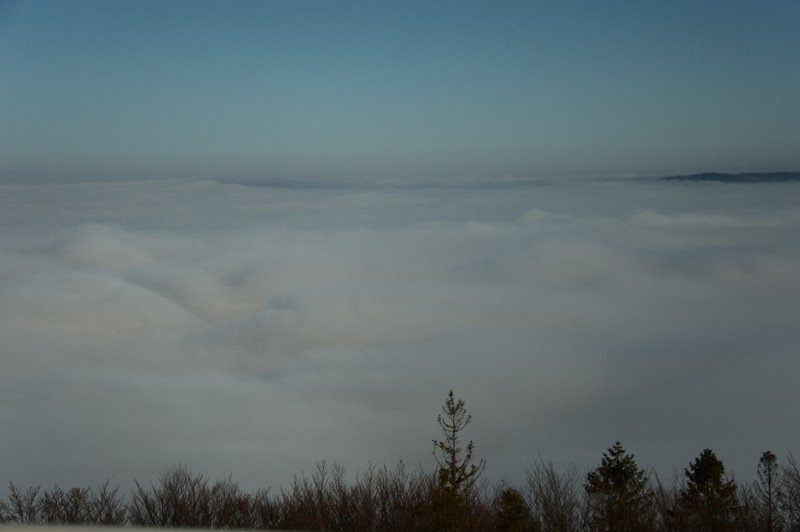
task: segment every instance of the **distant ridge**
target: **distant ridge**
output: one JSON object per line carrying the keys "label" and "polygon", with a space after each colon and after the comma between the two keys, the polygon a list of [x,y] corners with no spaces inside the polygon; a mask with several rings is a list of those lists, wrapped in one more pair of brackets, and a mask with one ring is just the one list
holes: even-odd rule
{"label": "distant ridge", "polygon": [[706,173],[670,176],[663,178],[669,180],[702,181],[709,181],[729,183],[775,183],[796,181],[800,181],[800,172],[783,172],[761,173],[739,173],[735,174],[706,172]]}

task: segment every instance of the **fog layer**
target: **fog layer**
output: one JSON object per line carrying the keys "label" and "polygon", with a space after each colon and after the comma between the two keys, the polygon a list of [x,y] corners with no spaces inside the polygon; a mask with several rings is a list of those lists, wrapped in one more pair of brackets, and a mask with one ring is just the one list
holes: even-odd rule
{"label": "fog layer", "polygon": [[0,407],[2,478],[22,484],[86,485],[111,476],[119,482],[154,479],[164,467],[181,462],[212,477],[232,475],[247,488],[283,484],[321,459],[340,462],[353,473],[372,462],[432,465],[430,440],[437,436],[436,414],[449,389],[465,400],[474,420],[466,437],[474,440],[492,478],[522,479],[524,468],[540,455],[559,464],[596,465],[604,449],[618,439],[645,465],[668,475],[709,446],[739,476],[752,477],[758,457],[766,448],[783,457],[800,438],[796,425],[800,291],[800,189],[793,184],[740,185],[629,180],[567,180],[494,187],[491,182],[446,187],[390,186],[293,187],[206,181],[152,181],[33,186],[0,184]]}

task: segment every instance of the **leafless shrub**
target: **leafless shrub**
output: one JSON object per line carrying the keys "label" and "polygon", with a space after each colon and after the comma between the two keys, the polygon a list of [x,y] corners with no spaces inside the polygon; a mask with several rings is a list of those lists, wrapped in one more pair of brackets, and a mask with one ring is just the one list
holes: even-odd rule
{"label": "leafless shrub", "polygon": [[219,529],[250,529],[255,528],[256,520],[254,497],[241,491],[238,485],[230,477],[224,480],[216,480],[208,491],[207,496],[209,500],[211,520],[211,527]]}
{"label": "leafless shrub", "polygon": [[531,464],[527,471],[527,481],[528,501],[534,518],[544,532],[569,532],[581,530],[581,512],[583,501],[579,471],[573,466],[568,467],[564,473],[559,473],[551,462],[546,462],[540,457],[538,461]]}
{"label": "leafless shrub", "polygon": [[252,508],[251,513],[253,521],[253,529],[261,530],[276,529],[280,528],[280,510],[278,502],[273,500],[269,494],[269,489],[260,489],[251,496],[251,504]]}
{"label": "leafless shrub", "polygon": [[413,472],[409,472],[405,464],[400,460],[393,470],[384,466],[376,470],[370,486],[362,485],[364,492],[368,489],[373,500],[373,530],[387,530],[395,526],[397,530],[408,530],[421,529],[425,519],[427,496],[435,481],[433,475],[418,469]]}
{"label": "leafless shrub", "polygon": [[796,531],[800,530],[800,466],[794,456],[790,453],[787,459],[786,465],[782,467],[782,479],[784,496],[781,503],[785,526],[786,530]]}
{"label": "leafless shrub", "polygon": [[65,491],[57,485],[51,489],[44,492],[39,502],[40,513],[42,521],[47,524],[81,524],[93,522],[93,510],[90,489],[73,487]]}
{"label": "leafless shrub", "polygon": [[91,503],[92,511],[92,524],[111,526],[121,526],[126,524],[128,509],[123,496],[119,493],[119,484],[110,488],[110,481],[107,480],[97,486],[97,487],[92,493]]}
{"label": "leafless shrub", "polygon": [[673,473],[671,482],[668,484],[659,477],[657,473],[653,472],[652,478],[656,519],[656,527],[667,532],[679,532],[686,529],[687,525],[686,519],[680,504],[680,494],[685,488],[685,482],[676,469]]}
{"label": "leafless shrub", "polygon": [[37,524],[42,522],[41,519],[38,502],[40,487],[31,487],[23,491],[12,482],[9,482],[9,493],[7,501],[0,502],[0,513],[4,522],[18,524]]}
{"label": "leafless shrub", "polygon": [[130,522],[134,525],[156,527],[181,527],[210,528],[212,524],[211,498],[207,480],[201,475],[194,475],[183,465],[178,465],[162,473],[157,484],[151,485],[150,489],[145,488],[137,481],[129,511]]}

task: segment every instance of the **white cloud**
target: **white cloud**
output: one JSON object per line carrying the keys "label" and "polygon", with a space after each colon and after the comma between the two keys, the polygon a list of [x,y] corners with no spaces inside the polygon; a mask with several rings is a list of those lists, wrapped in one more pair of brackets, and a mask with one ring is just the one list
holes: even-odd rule
{"label": "white cloud", "polygon": [[800,249],[796,197],[775,187],[724,188],[694,190],[659,182],[565,183],[527,189],[289,190],[198,182],[124,182],[113,184],[13,188],[0,196],[0,210],[15,223],[0,230],[0,329],[3,370],[0,380],[0,422],[12,436],[0,443],[0,452],[15,459],[8,473],[14,482],[80,484],[106,477],[152,479],[160,469],[179,461],[213,476],[231,473],[248,487],[281,483],[319,459],[337,460],[354,469],[372,461],[428,462],[438,406],[452,386],[476,415],[471,434],[495,477],[521,478],[521,470],[540,453],[561,463],[595,461],[608,445],[619,438],[645,463],[668,471],[689,461],[702,448],[715,445],[728,466],[748,477],[763,447],[787,452],[800,434],[775,419],[790,418],[796,400],[794,348],[800,338],[792,318],[800,314]]}
{"label": "white cloud", "polygon": [[644,210],[637,214],[636,218],[643,223],[654,225],[689,229],[738,228],[781,228],[798,220],[786,220],[785,214],[783,217],[760,213],[754,216],[752,213],[744,215],[696,212],[666,213]]}

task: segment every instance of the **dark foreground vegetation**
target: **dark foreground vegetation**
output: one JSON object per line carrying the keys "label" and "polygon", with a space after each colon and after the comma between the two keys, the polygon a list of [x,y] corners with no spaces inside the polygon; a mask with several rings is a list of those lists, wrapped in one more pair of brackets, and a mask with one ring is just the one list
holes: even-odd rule
{"label": "dark foreground vegetation", "polygon": [[0,522],[18,524],[66,524],[234,529],[333,530],[360,531],[378,530],[629,531],[800,531],[800,466],[790,454],[783,465],[773,453],[765,451],[758,462],[757,481],[740,484],[726,474],[722,461],[707,448],[681,472],[667,482],[641,468],[618,441],[604,452],[597,467],[585,474],[572,467],[560,472],[541,458],[529,466],[522,486],[490,485],[479,480],[486,464],[474,458],[475,444],[462,442],[461,433],[471,421],[462,400],[456,400],[450,391],[438,419],[443,439],[432,441],[437,467],[433,472],[420,469],[409,470],[402,462],[393,467],[370,465],[352,481],[347,481],[344,469],[335,464],[318,463],[313,473],[296,476],[292,484],[273,493],[268,488],[251,493],[242,491],[233,479],[211,481],[181,465],[169,468],[152,484],[135,483],[135,489],[127,496],[107,481],[93,488],[21,488],[11,482],[6,500],[0,501]]}

